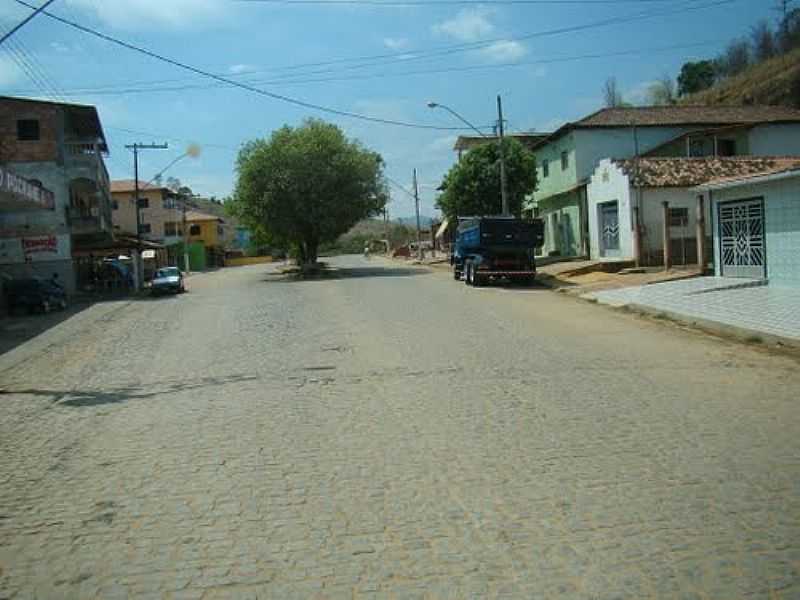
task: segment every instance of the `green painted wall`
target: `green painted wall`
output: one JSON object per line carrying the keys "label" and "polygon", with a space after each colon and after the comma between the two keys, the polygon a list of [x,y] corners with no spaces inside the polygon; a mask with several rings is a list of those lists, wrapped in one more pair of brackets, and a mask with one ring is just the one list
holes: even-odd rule
{"label": "green painted wall", "polygon": [[205,270],[207,265],[206,262],[206,253],[205,246],[199,242],[196,242],[188,244],[188,249],[190,268],[193,271],[198,271]]}
{"label": "green painted wall", "polygon": [[[540,199],[569,190],[576,185],[577,181],[575,140],[574,134],[570,133],[534,151],[537,167],[537,190],[533,193],[534,202],[538,203]],[[562,169],[561,158],[562,152],[567,152],[568,164],[566,169]],[[545,178],[543,164],[546,159],[549,164],[549,174]]]}

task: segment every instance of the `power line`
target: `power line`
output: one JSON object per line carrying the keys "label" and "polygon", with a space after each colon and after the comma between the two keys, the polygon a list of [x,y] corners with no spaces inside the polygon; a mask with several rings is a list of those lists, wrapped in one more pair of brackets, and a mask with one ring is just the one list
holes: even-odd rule
{"label": "power line", "polygon": [[241,3],[292,5],[357,5],[394,7],[415,6],[440,6],[465,5],[593,5],[666,3],[671,0],[234,0]]}
{"label": "power line", "polygon": [[[450,67],[392,72],[385,72],[324,78],[263,80],[251,82],[258,85],[281,84],[288,85],[401,77],[417,75],[490,70],[561,63],[612,57],[638,56],[660,52],[709,46],[721,43],[725,40],[708,40],[694,43],[658,47],[629,49],[603,53],[576,55],[489,65],[471,65],[460,67]],[[194,89],[209,89],[229,86],[216,83],[180,86],[156,86],[144,88],[128,87],[113,89],[106,86],[97,87],[76,88],[61,92],[69,95],[93,94],[101,96],[108,95],[120,95],[165,92],[181,92]],[[28,90],[15,90],[16,93],[25,94]]]}
{"label": "power line", "polygon": [[[405,62],[460,52],[464,52],[489,46],[500,41],[512,41],[571,32],[616,24],[682,12],[700,10],[729,3],[736,0],[721,0],[696,6],[690,6],[698,0],[688,0],[681,8],[666,11],[637,13],[628,17],[607,19],[581,25],[535,32],[520,36],[447,46],[427,51],[419,51],[410,56],[406,53],[400,54],[384,54],[358,59],[340,59],[317,63],[308,63],[291,67],[279,67],[272,70],[299,68],[304,66],[333,64],[362,59],[371,61],[347,66],[340,69],[328,69],[296,74],[289,74],[279,79],[246,82],[245,86],[240,86],[230,78],[191,67],[192,72],[218,80],[214,85],[198,85],[182,87],[162,88],[153,91],[176,91],[186,89],[205,89],[218,86],[230,86],[251,88],[255,85],[271,84],[284,82],[291,83],[312,83],[318,81],[335,81],[335,78],[297,81],[297,77],[334,72],[338,70],[348,70],[382,65],[374,61],[382,60],[384,65],[388,62]],[[99,88],[83,88],[84,91],[98,92],[109,90],[116,92],[113,85],[106,85]],[[44,13],[51,17],[83,30],[89,29],[50,14]],[[142,93],[139,86],[123,90],[124,93]],[[474,67],[462,67],[461,70],[470,70],[487,67],[482,65]],[[429,72],[449,72],[451,69],[437,69]],[[105,35],[90,30],[88,32],[101,37]],[[271,70],[250,71],[247,75]],[[31,7],[25,1],[15,0],[19,3]],[[379,76],[392,76],[392,73],[384,73]],[[352,80],[366,77],[353,77]],[[166,82],[179,80],[174,80],[160,80]],[[258,92],[270,94],[262,90]]]}
{"label": "power line", "polygon": [[[459,130],[463,128],[448,128],[389,119],[385,119],[333,108],[284,95],[271,92],[209,72],[124,41],[60,17],[49,12],[43,11],[48,17],[74,28],[104,40],[182,69],[197,74],[267,97],[305,108],[336,115],[370,122],[418,129],[435,130]],[[19,4],[32,8],[35,8],[24,0],[14,0]]]}
{"label": "power line", "polygon": [[[315,65],[323,66],[356,60],[366,60],[371,61],[334,69],[325,69],[297,74],[289,74],[277,79],[253,80],[246,82],[250,85],[270,85],[278,83],[312,83],[338,80],[338,78],[313,79],[305,80],[296,78],[312,75],[377,66],[384,66],[390,62],[405,62],[478,49],[503,41],[507,42],[566,33],[638,20],[690,11],[701,10],[733,2],[737,0],[719,0],[709,3],[691,6],[696,0],[687,0],[681,7],[667,11],[638,13],[626,18],[615,18],[563,28],[539,31],[520,36],[447,46],[425,51],[418,51],[409,56],[408,53],[396,54],[381,54],[368,57],[335,60],[316,63],[308,63],[286,67],[248,71],[247,75],[274,70],[283,70]],[[136,94],[151,90],[167,92],[230,86],[230,77],[215,76],[225,81],[212,84],[197,84],[185,86],[171,86],[142,89],[142,85],[181,81],[181,79],[170,79],[151,81],[128,82],[124,88],[110,84],[100,86],[79,88],[81,92],[104,94]],[[412,71],[401,74],[434,73],[441,73],[505,67],[507,65],[479,65],[481,66],[447,68],[424,71]],[[589,58],[599,58],[604,54],[573,58],[569,57],[552,59],[551,62]],[[383,72],[376,77],[390,77],[396,75],[389,72]],[[622,51],[619,55],[636,53],[633,51]],[[366,79],[370,77],[352,77],[348,79]],[[687,45],[672,48],[691,47]],[[533,62],[525,64],[544,64]],[[649,51],[661,51],[657,48]],[[610,52],[609,56],[618,55]]]}
{"label": "power line", "polygon": [[56,0],[47,0],[47,2],[38,8],[30,6],[28,7],[34,9],[34,12],[29,15],[18,24],[0,38],[0,45],[1,45],[34,18],[44,10]]}

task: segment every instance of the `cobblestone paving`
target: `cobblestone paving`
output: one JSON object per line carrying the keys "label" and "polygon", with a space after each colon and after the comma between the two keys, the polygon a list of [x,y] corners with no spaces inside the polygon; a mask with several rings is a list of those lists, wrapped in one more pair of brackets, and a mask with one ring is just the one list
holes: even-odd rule
{"label": "cobblestone paving", "polygon": [[340,259],[341,279],[284,283],[253,266],[193,277],[186,296],[94,307],[0,358],[0,598],[572,598],[800,599],[800,373],[798,361],[616,313],[542,290],[468,289],[446,275],[358,260]]}

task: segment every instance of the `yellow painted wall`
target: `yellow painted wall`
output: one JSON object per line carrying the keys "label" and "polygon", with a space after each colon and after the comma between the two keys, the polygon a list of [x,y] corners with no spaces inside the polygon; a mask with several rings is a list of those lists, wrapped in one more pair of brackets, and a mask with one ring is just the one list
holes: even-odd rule
{"label": "yellow painted wall", "polygon": [[255,257],[245,257],[231,258],[226,260],[226,266],[245,266],[250,265],[271,263],[273,260],[271,256],[259,256]]}
{"label": "yellow painted wall", "polygon": [[[206,221],[192,221],[187,223],[188,234],[188,243],[198,242],[202,242],[205,247],[211,247],[221,245],[221,241],[218,234],[217,227],[222,225],[217,219]],[[200,233],[196,235],[191,234],[193,226],[200,226]]]}

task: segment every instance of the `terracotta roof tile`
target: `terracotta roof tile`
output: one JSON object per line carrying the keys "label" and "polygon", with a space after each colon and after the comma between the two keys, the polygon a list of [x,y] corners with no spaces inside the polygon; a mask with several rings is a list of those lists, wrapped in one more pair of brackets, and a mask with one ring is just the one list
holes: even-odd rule
{"label": "terracotta roof tile", "polygon": [[649,157],[634,159],[614,159],[614,163],[620,166],[624,173],[630,176],[631,184],[646,187],[691,187],[715,181],[770,174],[794,168],[800,167],[800,156],[764,157],[748,157],[659,158]]}
{"label": "terracotta roof tile", "polygon": [[[113,180],[110,185],[112,194],[114,192],[135,192],[135,180],[131,179],[126,179],[124,180]],[[140,180],[139,185],[140,190],[157,190],[168,189],[163,186],[152,185]]]}
{"label": "terracotta roof tile", "polygon": [[777,122],[800,122],[800,110],[781,106],[651,106],[643,107],[605,108],[573,123],[573,127],[601,127],[679,125],[708,125],[747,124]]}

